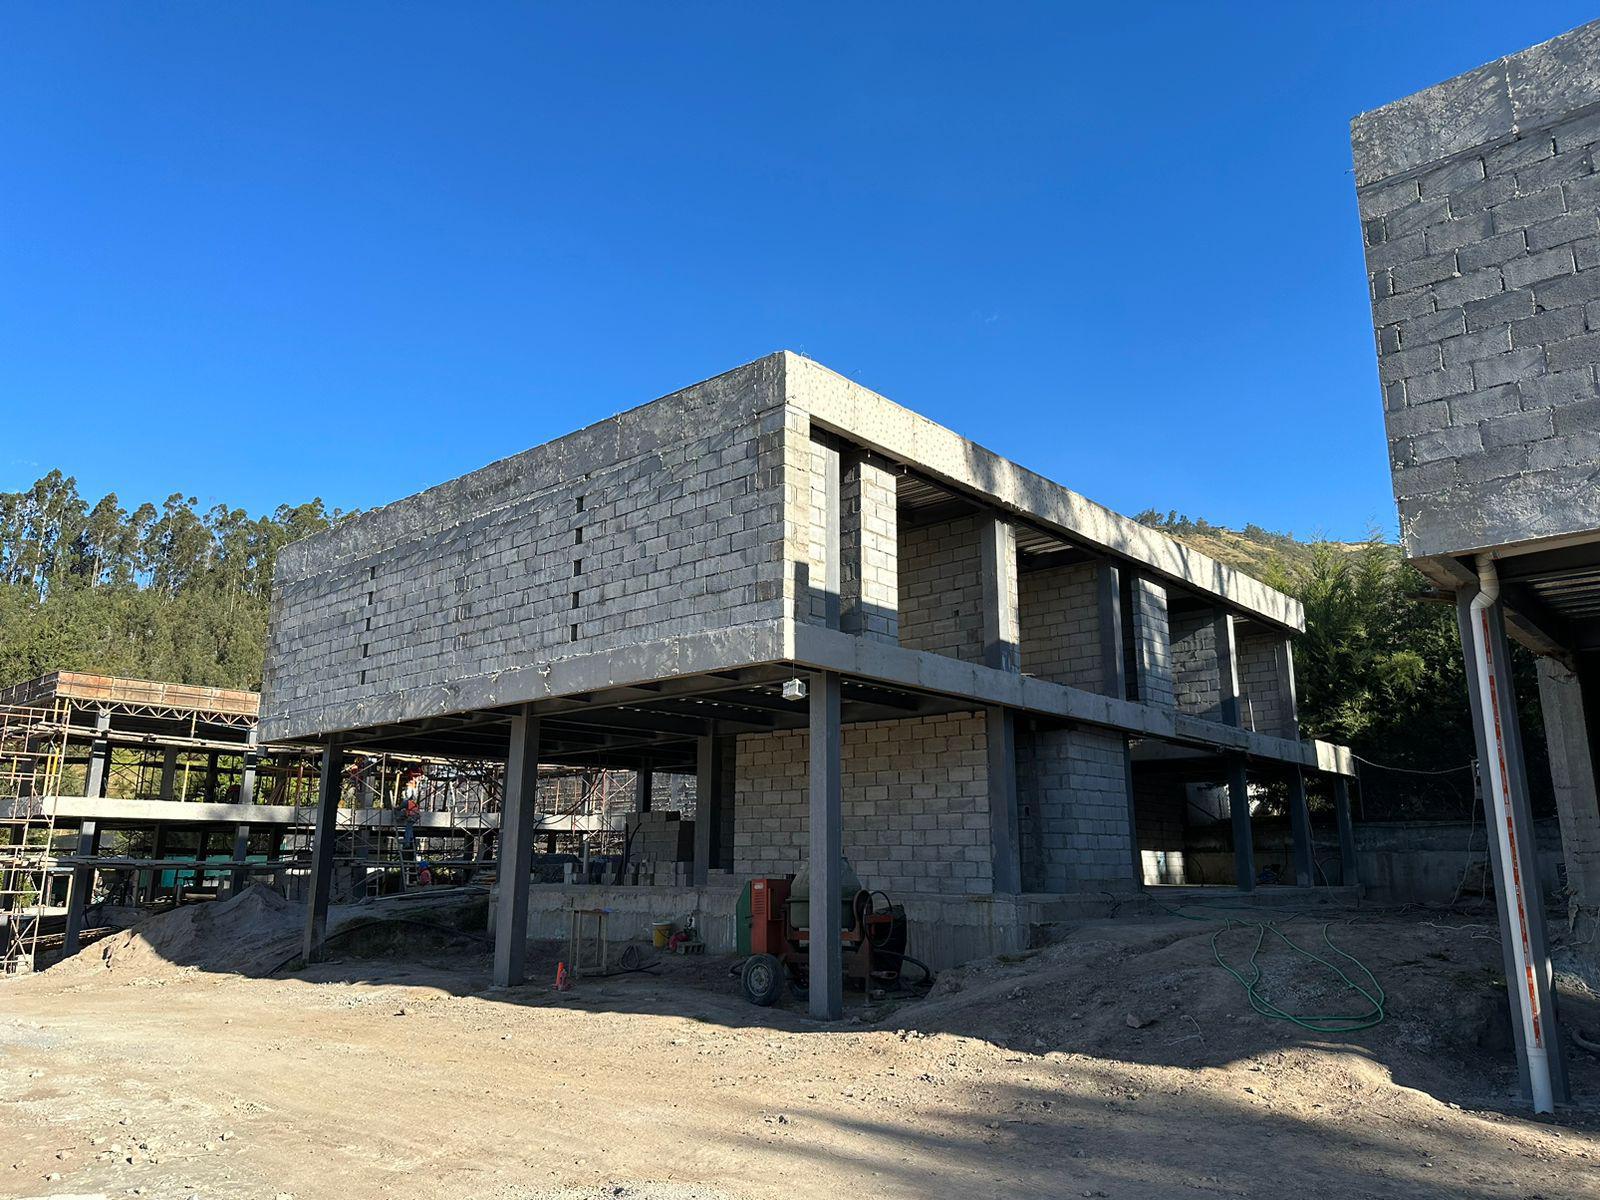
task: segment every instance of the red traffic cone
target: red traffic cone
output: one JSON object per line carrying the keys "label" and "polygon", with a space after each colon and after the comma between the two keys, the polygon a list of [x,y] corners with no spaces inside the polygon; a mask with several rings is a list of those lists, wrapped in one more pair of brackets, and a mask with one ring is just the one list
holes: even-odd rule
{"label": "red traffic cone", "polygon": [[562,992],[571,990],[572,985],[570,976],[564,962],[559,962],[553,990]]}

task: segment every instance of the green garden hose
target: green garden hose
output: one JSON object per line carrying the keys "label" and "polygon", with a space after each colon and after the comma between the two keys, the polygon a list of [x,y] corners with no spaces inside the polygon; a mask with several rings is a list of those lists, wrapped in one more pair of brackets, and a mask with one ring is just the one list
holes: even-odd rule
{"label": "green garden hose", "polygon": [[[1315,1033],[1349,1033],[1377,1026],[1386,1018],[1386,993],[1367,965],[1334,944],[1329,933],[1332,922],[1324,922],[1321,932],[1327,950],[1359,969],[1355,978],[1335,961],[1297,943],[1274,920],[1244,920],[1230,914],[1221,914],[1222,926],[1213,933],[1210,942],[1215,961],[1244,987],[1252,1010],[1270,1019],[1283,1020]],[[1296,1015],[1272,1002],[1262,990],[1264,975],[1259,959],[1269,936],[1275,937],[1296,954],[1327,967],[1347,988],[1368,1004],[1362,1012]],[[1225,958],[1220,944],[1223,936],[1234,928],[1256,930],[1256,940],[1244,969],[1237,968]],[[1215,913],[1197,916],[1181,911],[1186,908],[1216,909],[1222,908],[1260,912],[1248,905],[1218,901],[1194,901],[1175,907],[1158,903],[1159,907],[1182,919],[1207,922],[1219,919]],[[1308,916],[1300,912],[1290,912],[1285,923]],[[1357,982],[1363,976],[1367,983]]]}

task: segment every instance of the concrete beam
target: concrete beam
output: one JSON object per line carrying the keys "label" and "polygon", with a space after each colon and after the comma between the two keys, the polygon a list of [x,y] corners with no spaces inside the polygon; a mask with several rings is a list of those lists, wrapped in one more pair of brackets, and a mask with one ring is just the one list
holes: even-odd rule
{"label": "concrete beam", "polygon": [[843,1016],[841,931],[843,923],[842,888],[842,768],[840,679],[835,673],[819,672],[810,676],[809,769],[809,1011],[813,1017],[830,1020]]}
{"label": "concrete beam", "polygon": [[530,877],[538,782],[539,721],[526,706],[512,720],[502,811],[496,905],[495,940],[493,958],[493,984],[498,987],[512,987],[524,983]]}
{"label": "concrete beam", "polygon": [[907,465],[984,505],[1026,519],[1077,544],[1127,561],[1152,573],[1214,597],[1247,614],[1296,631],[1304,630],[1304,610],[1298,601],[1249,576],[1225,566],[1173,538],[1105,508],[798,354],[782,352],[786,402],[808,414],[812,427],[830,430]]}

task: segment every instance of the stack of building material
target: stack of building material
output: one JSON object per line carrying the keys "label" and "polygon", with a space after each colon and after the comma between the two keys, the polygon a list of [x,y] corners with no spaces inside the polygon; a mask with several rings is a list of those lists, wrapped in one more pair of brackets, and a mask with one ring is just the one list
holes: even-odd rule
{"label": "stack of building material", "polygon": [[631,813],[626,820],[629,851],[626,881],[631,884],[663,886],[685,886],[693,882],[694,820],[684,820],[677,810]]}

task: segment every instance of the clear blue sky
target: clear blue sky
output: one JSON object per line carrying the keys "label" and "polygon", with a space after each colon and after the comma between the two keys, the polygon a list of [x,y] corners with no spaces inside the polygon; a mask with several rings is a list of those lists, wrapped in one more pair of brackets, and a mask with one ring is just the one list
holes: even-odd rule
{"label": "clear blue sky", "polygon": [[59,465],[92,497],[112,489],[130,504],[179,490],[259,511],[318,495],[343,508],[384,503],[776,349],[796,349],[1116,509],[1174,508],[1217,521],[1347,537],[1394,527],[1348,151],[1350,116],[1584,22],[1593,5],[1562,3],[1119,4],[305,4],[9,4],[0,16],[0,489],[12,490]]}

